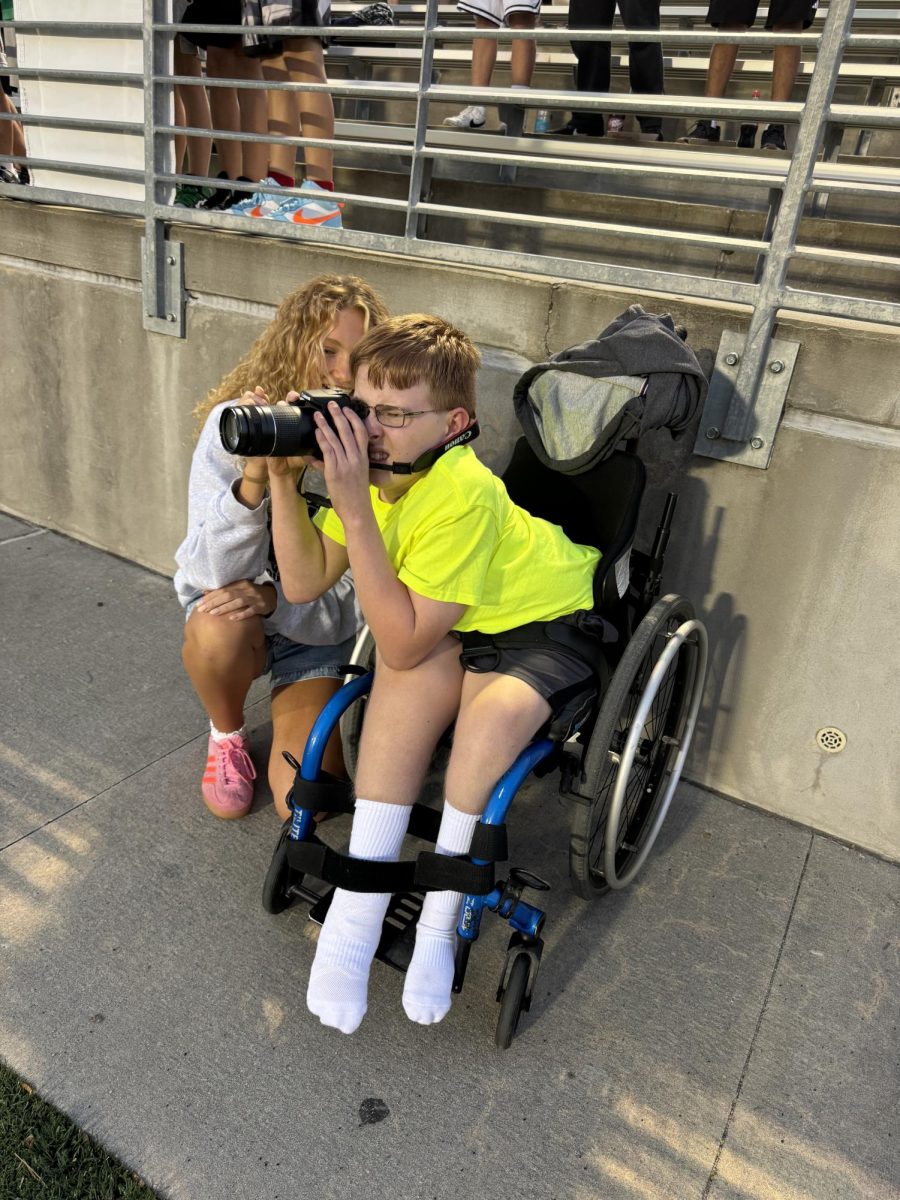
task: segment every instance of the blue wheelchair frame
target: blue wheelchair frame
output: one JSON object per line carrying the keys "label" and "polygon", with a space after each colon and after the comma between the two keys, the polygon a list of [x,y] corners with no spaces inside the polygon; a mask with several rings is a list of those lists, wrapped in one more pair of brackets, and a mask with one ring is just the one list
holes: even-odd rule
{"label": "blue wheelchair frame", "polygon": [[[538,937],[545,918],[543,911],[521,900],[512,904],[505,888],[496,887],[486,896],[464,895],[457,932],[462,941],[472,943],[477,939],[484,908],[497,912],[518,932],[527,937]],[[344,684],[326,704],[315,721],[309,734],[300,765],[300,778],[314,783],[319,779],[326,745],[345,711],[370,690],[373,678],[371,671]],[[503,825],[514,798],[525,779],[538,764],[557,750],[557,743],[548,738],[540,738],[528,745],[495,785],[481,819],[483,825]],[[314,814],[309,810],[294,806],[288,836],[291,841],[305,841],[315,830]],[[472,860],[478,865],[485,865],[485,860]]]}
{"label": "blue wheelchair frame", "polygon": [[[499,882],[485,895],[465,894],[461,903],[457,934],[456,968],[453,987],[454,993],[462,990],[469,950],[479,935],[482,916],[485,910],[493,911],[508,923],[513,931],[503,975],[498,990],[498,1000],[503,999],[515,958],[522,953],[528,958],[528,971],[521,996],[511,996],[511,1010],[508,1015],[509,1037],[498,1041],[503,1047],[508,1046],[520,1012],[528,1010],[543,946],[539,936],[545,920],[545,911],[521,899],[522,889],[548,890],[549,885],[531,872],[511,867],[508,881]],[[299,767],[299,779],[314,783],[320,779],[325,747],[347,709],[369,692],[374,673],[368,672],[345,683],[323,708],[311,728]],[[480,821],[485,826],[501,826],[521,785],[534,769],[557,751],[560,744],[547,737],[540,737],[529,744],[494,786]],[[313,811],[298,806],[291,800],[292,814],[287,837],[291,842],[303,842],[312,836],[316,827]],[[308,900],[319,899],[302,887],[298,893]],[[472,858],[474,866],[488,865],[486,860]]]}

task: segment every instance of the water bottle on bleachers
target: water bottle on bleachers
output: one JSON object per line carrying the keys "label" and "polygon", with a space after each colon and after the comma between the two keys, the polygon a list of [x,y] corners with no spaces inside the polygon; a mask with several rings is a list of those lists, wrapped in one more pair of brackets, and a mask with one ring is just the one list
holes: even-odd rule
{"label": "water bottle on bleachers", "polygon": [[550,112],[546,109],[540,109],[536,112],[534,124],[534,134],[538,136],[544,135],[549,131],[550,121]]}
{"label": "water bottle on bleachers", "polygon": [[[740,127],[740,135],[737,142],[738,148],[754,148],[755,142],[758,126],[756,123],[742,123]],[[761,99],[761,93],[759,89],[754,89],[751,98],[754,102]]]}

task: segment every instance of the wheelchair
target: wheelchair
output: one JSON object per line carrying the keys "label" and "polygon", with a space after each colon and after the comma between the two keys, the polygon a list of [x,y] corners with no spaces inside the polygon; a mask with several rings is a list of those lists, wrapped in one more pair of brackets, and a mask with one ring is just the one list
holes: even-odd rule
{"label": "wheelchair", "polygon": [[[312,920],[322,922],[335,887],[393,893],[376,957],[401,971],[409,965],[418,914],[427,889],[462,891],[453,992],[462,991],[471,946],[478,937],[483,912],[490,910],[508,923],[512,931],[497,991],[500,1008],[494,1043],[501,1049],[508,1048],[531,1001],[543,949],[544,912],[522,894],[547,890],[550,885],[530,870],[512,866],[497,880],[497,865],[507,861],[506,817],[517,791],[529,775],[559,772],[561,796],[570,802],[569,873],[574,892],[588,902],[630,883],[644,864],[665,818],[686,759],[697,720],[706,675],[707,634],[687,598],[660,594],[664,555],[678,497],[668,494],[651,548],[646,553],[633,546],[647,474],[632,439],[583,474],[564,475],[541,464],[525,438],[519,438],[503,480],[515,504],[560,526],[573,541],[596,546],[603,552],[594,581],[595,609],[615,632],[616,640],[603,643],[598,701],[564,741],[539,734],[494,786],[468,856],[449,858],[425,851],[411,862],[367,863],[339,854],[316,838],[315,812],[352,812],[352,784],[325,775],[320,766],[329,735],[340,725],[348,771],[352,778],[374,659],[374,645],[366,629],[358,641],[344,684],[317,717],[299,763],[286,754],[297,773],[288,801],[293,816],[281,832],[263,888],[263,908],[277,914],[299,899],[309,904]],[[434,843],[441,813],[421,801],[413,807],[409,833]]]}

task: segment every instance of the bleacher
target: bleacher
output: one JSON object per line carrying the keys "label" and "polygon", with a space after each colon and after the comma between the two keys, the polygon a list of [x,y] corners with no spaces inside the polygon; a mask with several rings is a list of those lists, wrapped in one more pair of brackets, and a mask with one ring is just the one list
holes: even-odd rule
{"label": "bleacher", "polygon": [[[472,19],[449,4],[439,5],[426,127],[417,122],[417,87],[421,73],[424,3],[395,4],[395,28],[342,28],[328,44],[326,62],[337,114],[336,186],[345,198],[345,227],[365,239],[369,236],[409,237],[410,220],[428,241],[565,260],[655,268],[664,272],[751,283],[758,280],[792,160],[791,149],[815,67],[816,39],[828,12],[822,8],[802,45],[798,79],[791,105],[753,101],[752,118],[762,128],[771,121],[786,123],[789,149],[784,153],[736,148],[737,125],[746,120],[753,89],[768,97],[772,66],[772,46],[742,45],[725,101],[702,100],[713,33],[705,23],[706,5],[661,5],[666,97],[648,98],[629,94],[627,35],[618,19],[610,32],[612,77],[610,96],[591,101],[598,112],[626,114],[625,132],[617,137],[576,139],[532,134],[536,109],[551,109],[551,129],[563,125],[577,96],[565,3],[542,7],[533,88],[509,94],[509,42],[500,41],[492,90],[470,87]],[[867,295],[895,300],[900,247],[900,128],[883,128],[887,107],[900,101],[900,8],[897,1],[868,0],[853,15],[852,34],[875,37],[845,48],[791,270],[791,284],[855,294],[864,275]],[[723,140],[716,146],[681,144],[677,139],[697,117],[714,113],[723,125]],[[529,112],[522,138],[504,137],[498,127],[496,103],[527,99]],[[486,128],[468,132],[444,127],[443,119],[473,101],[487,106]],[[635,115],[655,108],[663,118],[663,143],[641,141]],[[335,14],[354,11],[359,0],[336,0]],[[418,212],[412,218],[406,204],[411,196]],[[763,7],[755,30],[761,32],[766,11]],[[303,137],[293,139],[302,157]]]}
{"label": "bleacher", "polygon": [[[328,48],[329,76],[366,80],[413,81],[419,72],[421,48],[408,44],[344,44],[343,38]],[[834,102],[879,106],[891,103],[895,90],[900,91],[900,50],[889,52],[849,47],[844,56]],[[536,32],[537,46],[534,88],[574,89],[575,57],[566,43],[541,44],[541,28],[563,29],[567,21],[567,6],[553,5],[541,7],[541,25]],[[467,82],[472,43],[453,42],[452,29],[471,26],[471,21],[453,5],[438,6],[441,35],[434,53],[435,82]],[[664,43],[664,68],[668,93],[701,96],[710,57],[704,48],[667,50]],[[771,75],[771,54],[737,57],[728,96],[746,100],[757,87],[765,94]],[[855,11],[853,32],[894,35],[900,32],[900,6],[874,3]],[[661,28],[710,31],[705,24],[706,6],[661,6]],[[619,42],[611,47],[612,92],[628,92],[628,45]],[[396,4],[393,9],[397,25],[420,25],[425,16],[424,4]],[[814,67],[814,50],[802,50],[795,97],[802,100]],[[505,84],[510,52],[501,46],[498,50],[494,85]],[[432,126],[454,110],[433,105]],[[828,8],[819,10],[811,32],[820,31]],[[354,4],[336,3],[335,13],[353,10]],[[683,129],[670,122],[673,140]],[[766,9],[761,7],[757,30],[761,29]],[[613,28],[621,35],[622,25],[617,18]],[[867,148],[854,144],[853,153]],[[368,117],[378,116],[377,109],[370,110]],[[859,136],[851,131],[851,141]]]}
{"label": "bleacher", "polygon": [[[669,111],[663,118],[664,143],[641,142],[634,114],[641,110],[640,99],[629,95],[627,40],[612,44],[612,94],[603,111],[629,115],[623,135],[594,140],[530,135],[543,90],[574,93],[574,57],[567,41],[541,39],[542,30],[566,28],[566,6],[544,6],[537,37],[537,60],[525,137],[504,138],[489,94],[469,87],[471,43],[453,35],[472,22],[452,5],[440,5],[428,120],[426,181],[432,206],[419,225],[430,237],[577,258],[597,258],[598,236],[617,261],[639,265],[651,254],[662,265],[752,281],[759,274],[759,243],[768,236],[792,154],[736,149],[738,118],[728,121],[728,103],[723,103],[723,141],[717,146],[686,145],[676,140],[694,119],[690,102],[702,98],[710,48],[663,45]],[[852,286],[860,266],[840,259],[869,251],[900,256],[900,132],[868,128],[855,119],[831,122],[813,178],[823,186],[808,203],[792,277],[803,285]],[[337,100],[338,134],[347,149],[339,154],[338,186],[351,193],[405,198],[415,121],[415,101],[377,94]],[[421,47],[386,35],[379,41],[331,44],[326,55],[329,77],[379,85],[414,84],[420,72]],[[900,48],[847,47],[832,103],[876,111],[900,100]],[[771,52],[741,50],[729,89],[729,102],[746,104],[756,87],[767,97],[772,68]],[[895,35],[900,31],[900,7],[875,1],[856,11],[852,32]],[[706,6],[662,5],[662,29],[706,31]],[[465,132],[442,127],[442,119],[471,101],[488,105],[485,130]],[[400,232],[400,214],[366,207],[353,221],[377,232]],[[803,104],[815,63],[815,47],[804,46],[793,101]],[[422,25],[424,4],[398,4],[394,9],[397,26]],[[509,48],[500,43],[493,86],[508,87]],[[874,294],[896,295],[896,274],[874,271]],[[803,245],[831,250],[828,265],[804,260]],[[761,129],[773,116],[767,100],[756,104]],[[569,114],[556,103],[550,126],[561,126]],[[800,110],[787,122],[790,149]],[[819,11],[812,32],[821,31],[826,9]],[[478,209],[481,215],[457,215],[457,209]],[[539,228],[528,216],[547,218]],[[501,161],[514,154],[516,165]]]}

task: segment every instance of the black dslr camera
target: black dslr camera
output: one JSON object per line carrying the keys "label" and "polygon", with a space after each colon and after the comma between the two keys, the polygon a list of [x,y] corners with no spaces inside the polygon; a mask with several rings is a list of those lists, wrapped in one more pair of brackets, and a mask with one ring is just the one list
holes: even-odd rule
{"label": "black dslr camera", "polygon": [[262,457],[319,456],[314,413],[321,412],[333,427],[327,405],[334,400],[343,408],[350,408],[364,420],[369,409],[345,391],[336,387],[301,392],[298,399],[287,405],[236,405],[226,408],[221,414],[219,429],[222,445],[229,453],[246,457]]}

